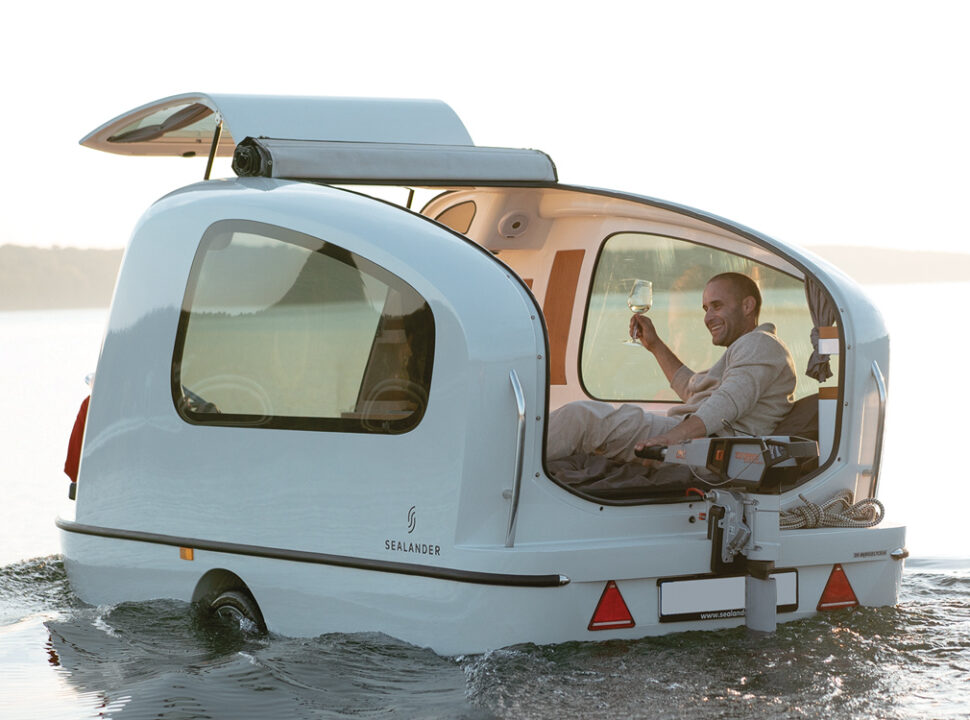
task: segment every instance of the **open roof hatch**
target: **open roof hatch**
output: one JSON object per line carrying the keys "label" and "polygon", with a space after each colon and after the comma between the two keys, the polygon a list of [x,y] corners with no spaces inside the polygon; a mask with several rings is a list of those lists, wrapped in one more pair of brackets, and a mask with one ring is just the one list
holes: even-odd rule
{"label": "open roof hatch", "polygon": [[189,93],[161,99],[131,110],[98,127],[80,141],[83,146],[120,154],[150,156],[209,156],[208,177],[214,157],[236,155],[232,168],[239,174],[334,182],[373,182],[403,184],[461,184],[515,182],[556,182],[557,174],[551,159],[540,151],[476,147],[458,116],[446,103],[434,100],[234,95]]}

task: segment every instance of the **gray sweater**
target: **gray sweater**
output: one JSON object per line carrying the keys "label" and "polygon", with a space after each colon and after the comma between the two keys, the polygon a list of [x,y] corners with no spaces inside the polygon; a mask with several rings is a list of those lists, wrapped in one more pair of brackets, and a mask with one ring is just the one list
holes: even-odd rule
{"label": "gray sweater", "polygon": [[796,375],[792,357],[787,347],[776,337],[774,324],[764,323],[734,341],[715,364],[707,371],[695,373],[683,365],[674,375],[670,386],[685,403],[668,410],[668,416],[694,415],[702,420],[709,435],[733,435],[737,433],[724,425],[725,420],[737,431],[754,435],[769,435],[790,409],[796,384]]}

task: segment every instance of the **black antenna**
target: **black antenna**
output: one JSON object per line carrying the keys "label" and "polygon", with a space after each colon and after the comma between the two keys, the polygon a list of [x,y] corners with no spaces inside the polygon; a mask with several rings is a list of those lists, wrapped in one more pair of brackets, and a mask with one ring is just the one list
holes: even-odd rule
{"label": "black antenna", "polygon": [[204,177],[204,181],[210,179],[211,172],[216,154],[221,138],[223,126],[223,120],[221,116],[219,116],[217,124],[215,128],[213,137],[209,152],[207,164]]}
{"label": "black antenna", "polygon": [[757,436],[747,432],[739,430],[733,426],[730,422],[725,419],[722,419],[722,425],[728,429],[737,436],[738,435],[747,436],[753,438]]}

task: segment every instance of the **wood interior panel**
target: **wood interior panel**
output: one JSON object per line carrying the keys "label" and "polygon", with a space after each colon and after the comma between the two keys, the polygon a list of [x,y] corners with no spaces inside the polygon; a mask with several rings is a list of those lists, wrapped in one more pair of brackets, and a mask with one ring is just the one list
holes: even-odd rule
{"label": "wood interior panel", "polygon": [[550,274],[543,306],[543,311],[549,335],[550,353],[550,383],[554,385],[566,385],[566,350],[578,281],[586,250],[564,250],[556,253]]}

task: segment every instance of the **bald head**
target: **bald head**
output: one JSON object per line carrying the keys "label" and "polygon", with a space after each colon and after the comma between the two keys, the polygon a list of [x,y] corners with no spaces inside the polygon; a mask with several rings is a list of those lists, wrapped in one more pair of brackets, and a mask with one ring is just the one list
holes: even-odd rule
{"label": "bald head", "polygon": [[756,284],[747,276],[737,273],[723,273],[709,279],[703,294],[703,307],[705,311],[705,323],[712,335],[712,342],[716,345],[727,347],[739,337],[757,327],[762,298]]}
{"label": "bald head", "polygon": [[740,302],[747,297],[752,297],[754,300],[754,311],[755,321],[757,321],[762,304],[762,297],[759,289],[756,283],[749,277],[743,274],[734,272],[726,272],[714,276],[707,282],[721,281],[725,282],[730,289],[736,300]]}

